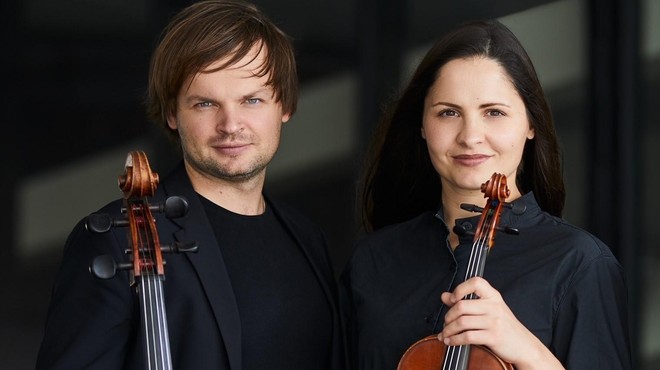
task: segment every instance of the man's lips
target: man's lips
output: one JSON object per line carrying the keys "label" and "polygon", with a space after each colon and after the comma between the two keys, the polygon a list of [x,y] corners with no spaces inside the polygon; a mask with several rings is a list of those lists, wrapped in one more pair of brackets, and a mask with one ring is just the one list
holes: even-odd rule
{"label": "man's lips", "polygon": [[222,144],[219,144],[211,146],[217,151],[225,154],[229,154],[233,155],[238,154],[249,147],[250,143],[226,143]]}

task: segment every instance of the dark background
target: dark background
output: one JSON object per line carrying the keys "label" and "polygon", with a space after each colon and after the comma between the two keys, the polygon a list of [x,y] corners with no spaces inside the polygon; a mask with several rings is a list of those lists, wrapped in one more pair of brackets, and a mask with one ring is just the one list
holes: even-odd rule
{"label": "dark background", "polygon": [[[162,135],[146,120],[142,104],[149,58],[159,33],[172,14],[192,1],[90,1],[4,0],[0,6],[0,61],[3,73],[0,118],[5,139],[1,150],[2,176],[0,196],[3,206],[1,229],[4,239],[0,251],[3,267],[0,271],[0,367],[4,369],[33,369],[53,279],[60,257],[63,237],[54,237],[34,253],[24,253],[21,247],[25,188],[48,176],[56,176],[76,164],[136,141],[146,143],[153,168],[162,173],[173,166],[175,156]],[[658,265],[658,233],[650,224],[659,205],[652,191],[657,171],[652,159],[659,153],[653,142],[659,135],[652,109],[657,102],[660,75],[658,57],[644,55],[641,45],[655,26],[644,22],[646,9],[657,0],[569,0],[578,4],[583,42],[580,50],[584,73],[573,82],[548,91],[565,155],[568,192],[567,219],[603,238],[619,258],[628,276],[634,345],[639,369],[651,369],[659,354],[651,344],[660,336],[660,329],[647,312],[660,295],[648,282]],[[344,74],[353,75],[357,87],[353,144],[341,155],[286,171],[286,177],[276,176],[267,185],[271,192],[299,206],[326,230],[337,273],[343,267],[357,233],[354,196],[362,155],[384,103],[405,79],[406,55],[427,45],[448,28],[464,20],[485,17],[504,17],[557,2],[537,0],[492,1],[488,0],[441,1],[260,0],[255,2],[295,41],[303,99],[307,88]],[[81,199],[95,194],[95,187],[82,182],[73,188],[48,190],[54,199],[64,190],[77,193]],[[110,181],[121,171],[125,154],[116,157],[117,169]],[[334,140],[327,137],[306,137],[307,142]],[[69,206],[55,211],[71,217]],[[562,30],[562,19],[556,19],[556,30]],[[55,223],[57,215],[43,223]]]}

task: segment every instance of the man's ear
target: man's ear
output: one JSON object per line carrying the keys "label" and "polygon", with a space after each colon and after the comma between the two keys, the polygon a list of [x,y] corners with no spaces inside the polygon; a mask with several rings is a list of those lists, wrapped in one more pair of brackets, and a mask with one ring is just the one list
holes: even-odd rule
{"label": "man's ear", "polygon": [[175,115],[170,113],[170,114],[167,115],[167,124],[169,128],[173,130],[177,130],[178,129],[176,117]]}

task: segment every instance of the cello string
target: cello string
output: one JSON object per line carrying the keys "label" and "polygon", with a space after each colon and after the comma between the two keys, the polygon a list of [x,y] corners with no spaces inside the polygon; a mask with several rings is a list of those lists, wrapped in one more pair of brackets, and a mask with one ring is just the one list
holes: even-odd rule
{"label": "cello string", "polygon": [[155,263],[153,256],[153,238],[148,227],[146,227],[150,221],[148,213],[145,209],[144,203],[139,209],[140,213],[140,220],[139,225],[141,225],[139,236],[140,236],[139,248],[141,273],[141,290],[143,301],[143,315],[145,322],[145,337],[147,350],[148,366],[156,365],[158,360],[163,356],[159,356],[160,350],[158,334],[158,327],[154,320],[158,317],[153,315],[157,308],[157,301],[155,295],[155,291],[154,280],[156,275],[154,267]]}
{"label": "cello string", "polygon": [[156,368],[166,370],[172,370],[172,363],[169,351],[169,342],[165,312],[165,304],[163,288],[162,264],[161,251],[154,219],[147,201],[147,197],[152,196],[159,179],[153,177],[144,152],[130,152],[126,162],[125,172],[119,179],[120,188],[124,193],[124,200],[131,230],[129,239],[132,243],[133,277],[133,283],[139,285],[137,295],[141,303],[142,322],[144,327],[146,364],[147,369]]}
{"label": "cello string", "polygon": [[[144,253],[142,229],[140,225],[142,222],[137,204],[130,203],[130,211],[132,215],[131,225],[133,229],[133,233],[135,237],[133,248],[136,249],[137,260],[134,261],[136,269],[140,275],[135,279],[139,279],[139,286],[140,298],[142,302],[142,317],[146,332],[148,333],[151,325],[148,310],[149,300],[146,294],[146,288],[147,290],[145,275],[145,257]],[[149,335],[145,335],[145,347],[147,360],[148,359],[152,358],[152,350]],[[147,368],[151,370],[151,361],[147,361]]]}
{"label": "cello string", "polygon": [[154,220],[149,208],[145,207],[148,221],[150,236],[149,240],[153,243],[149,249],[152,269],[152,273],[149,280],[153,295],[156,315],[155,319],[156,323],[156,332],[155,339],[157,339],[158,349],[157,355],[163,369],[171,369],[172,365],[170,356],[168,355],[170,351],[169,344],[165,306],[163,287],[163,276],[158,273],[158,269],[163,260],[161,258],[160,263],[158,257],[161,252]]}

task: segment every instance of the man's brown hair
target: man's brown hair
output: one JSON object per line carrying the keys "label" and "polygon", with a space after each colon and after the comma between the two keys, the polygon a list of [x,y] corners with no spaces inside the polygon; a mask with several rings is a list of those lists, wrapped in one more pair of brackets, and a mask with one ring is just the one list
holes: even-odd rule
{"label": "man's brown hair", "polygon": [[163,32],[151,60],[147,100],[147,113],[150,119],[164,126],[169,134],[178,139],[178,134],[167,126],[168,117],[176,114],[178,93],[185,83],[196,74],[220,59],[228,58],[226,63],[214,70],[219,70],[232,65],[243,58],[256,45],[266,50],[266,57],[258,76],[270,75],[267,84],[273,87],[276,100],[281,103],[284,113],[293,114],[297,107],[298,81],[293,47],[290,38],[274,24],[254,5],[239,1],[229,0],[227,1],[204,1],[196,3],[184,9],[173,18]]}

